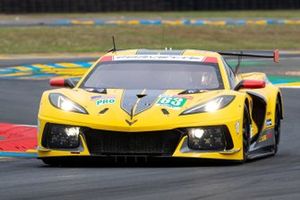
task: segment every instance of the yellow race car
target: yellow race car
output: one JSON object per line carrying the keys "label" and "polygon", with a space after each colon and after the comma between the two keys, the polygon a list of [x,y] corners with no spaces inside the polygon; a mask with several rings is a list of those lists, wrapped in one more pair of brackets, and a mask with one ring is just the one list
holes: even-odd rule
{"label": "yellow race car", "polygon": [[227,64],[223,56],[244,56],[273,58],[277,62],[279,58],[278,50],[274,51],[273,55],[262,55],[239,53],[203,51],[197,50],[129,50],[111,51],[99,59],[80,80],[57,78],[50,80],[50,85],[64,88],[45,91],[42,95],[38,117],[38,157],[48,164],[54,164],[65,159],[83,157],[161,157],[215,159],[236,161],[243,162],[249,159],[276,154],[280,137],[280,123],[283,118],[283,106],[281,93],[278,87],[271,84],[264,73],[239,73]]}

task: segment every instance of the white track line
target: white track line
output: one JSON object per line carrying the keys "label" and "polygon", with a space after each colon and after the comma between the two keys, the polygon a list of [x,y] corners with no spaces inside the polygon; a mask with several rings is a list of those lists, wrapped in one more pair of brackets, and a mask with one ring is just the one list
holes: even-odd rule
{"label": "white track line", "polygon": [[20,126],[33,127],[37,127],[37,125],[33,125],[19,124],[13,124],[16,126]]}
{"label": "white track line", "polygon": [[300,86],[278,86],[281,88],[289,88],[296,89],[300,89]]}

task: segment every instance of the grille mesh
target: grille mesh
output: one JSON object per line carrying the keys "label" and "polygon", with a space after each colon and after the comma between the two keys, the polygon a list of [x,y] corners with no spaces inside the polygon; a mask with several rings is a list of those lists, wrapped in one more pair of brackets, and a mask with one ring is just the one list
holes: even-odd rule
{"label": "grille mesh", "polygon": [[177,130],[164,131],[146,132],[117,132],[97,130],[91,130],[87,132],[86,131],[85,136],[90,153],[94,155],[150,155],[163,156],[172,155],[176,148],[181,138],[182,133]]}

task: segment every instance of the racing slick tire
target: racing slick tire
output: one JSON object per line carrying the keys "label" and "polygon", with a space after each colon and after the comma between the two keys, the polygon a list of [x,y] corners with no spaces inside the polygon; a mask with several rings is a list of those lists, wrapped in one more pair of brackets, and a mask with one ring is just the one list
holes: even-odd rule
{"label": "racing slick tire", "polygon": [[274,155],[278,152],[278,148],[280,140],[281,128],[281,112],[280,108],[281,109],[279,101],[277,100],[276,104],[275,117],[275,124],[274,131],[275,137],[274,148],[273,146],[274,150]]}
{"label": "racing slick tire", "polygon": [[247,107],[245,104],[244,108],[243,121],[243,158],[242,163],[246,162],[249,153],[250,143],[250,121],[249,112]]}
{"label": "racing slick tire", "polygon": [[47,165],[52,166],[60,166],[62,163],[60,159],[56,158],[41,158],[42,162]]}

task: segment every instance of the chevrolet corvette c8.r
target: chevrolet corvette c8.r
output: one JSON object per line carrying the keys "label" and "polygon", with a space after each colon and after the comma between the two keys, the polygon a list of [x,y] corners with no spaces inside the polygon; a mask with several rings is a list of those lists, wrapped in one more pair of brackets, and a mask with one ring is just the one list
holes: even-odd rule
{"label": "chevrolet corvette c8.r", "polygon": [[[243,162],[249,159],[276,154],[280,138],[280,123],[283,116],[282,98],[280,89],[269,82],[265,74],[257,72],[249,73],[239,73],[231,68],[226,62],[222,55],[269,57],[270,56],[235,53],[228,53],[194,50],[128,50],[112,51],[101,57],[77,83],[74,79],[53,78],[50,82],[51,86],[65,87],[46,91],[42,94],[38,119],[39,124],[38,145],[38,157],[48,164],[54,164],[57,158],[76,157],[112,157],[116,156],[133,157],[161,157],[219,159]],[[277,50],[272,56],[276,62],[279,58]]]}

